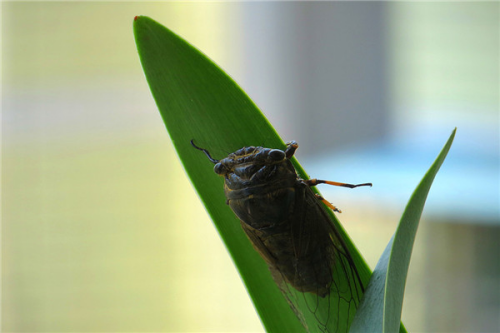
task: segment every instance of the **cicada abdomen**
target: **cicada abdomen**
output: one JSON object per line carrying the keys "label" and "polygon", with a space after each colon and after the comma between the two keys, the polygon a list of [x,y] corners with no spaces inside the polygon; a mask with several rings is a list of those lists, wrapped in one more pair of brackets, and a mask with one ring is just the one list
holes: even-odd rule
{"label": "cicada abdomen", "polygon": [[[203,151],[215,165],[214,171],[225,178],[224,187],[227,203],[240,220],[243,229],[255,249],[266,262],[275,281],[293,310],[307,330],[329,332],[346,332],[364,289],[357,270],[345,243],[329,217],[320,201],[327,202],[311,190],[311,186],[323,183],[341,186],[352,187],[371,185],[367,183],[355,185],[318,180],[304,180],[299,178],[290,160],[298,147],[296,141],[288,142],[286,151],[261,147],[243,147],[220,161],[213,159],[207,151],[192,144],[196,148]],[[341,311],[349,314],[347,320],[342,321],[335,314]],[[330,208],[338,211],[335,207],[327,203]]]}

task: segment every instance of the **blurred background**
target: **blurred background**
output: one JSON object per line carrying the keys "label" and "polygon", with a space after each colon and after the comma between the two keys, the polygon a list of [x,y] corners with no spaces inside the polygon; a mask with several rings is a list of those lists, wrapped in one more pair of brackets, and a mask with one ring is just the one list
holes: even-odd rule
{"label": "blurred background", "polygon": [[343,182],[373,182],[373,188],[348,189],[321,187],[324,196],[344,211],[339,217],[372,268],[394,232],[406,202],[454,128],[458,128],[456,139],[429,195],[412,257],[402,318],[409,331],[487,332],[500,331],[499,103],[500,3],[290,2],[184,3],[174,2],[2,2],[2,332],[136,331],[259,331],[263,329],[228,254],[182,169],[148,88],[137,54],[132,31],[133,16],[146,14],[181,35],[227,71],[259,106],[285,140],[295,139],[301,144],[296,156],[311,176]]}

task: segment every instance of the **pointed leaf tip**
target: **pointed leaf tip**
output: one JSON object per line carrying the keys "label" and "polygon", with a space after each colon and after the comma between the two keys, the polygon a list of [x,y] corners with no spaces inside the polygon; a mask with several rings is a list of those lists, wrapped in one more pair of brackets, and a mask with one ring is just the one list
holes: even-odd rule
{"label": "pointed leaf tip", "polygon": [[451,146],[456,132],[455,128],[439,154],[414,191],[406,207],[397,230],[384,251],[376,267],[351,328],[351,332],[405,332],[405,328],[401,323],[401,313],[406,279],[412,250],[419,222],[430,187]]}

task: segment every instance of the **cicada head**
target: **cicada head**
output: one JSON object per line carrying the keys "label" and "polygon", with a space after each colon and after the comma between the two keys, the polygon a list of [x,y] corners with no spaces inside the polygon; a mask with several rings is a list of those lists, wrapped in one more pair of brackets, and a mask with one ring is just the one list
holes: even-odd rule
{"label": "cicada head", "polygon": [[231,190],[236,190],[258,186],[263,186],[279,181],[290,179],[296,180],[296,173],[285,151],[277,149],[250,146],[242,148],[222,159],[214,166],[214,171],[225,178],[226,189]]}
{"label": "cicada head", "polygon": [[228,204],[241,221],[255,228],[269,227],[278,224],[289,216],[293,211],[293,204],[295,200],[294,187],[297,180],[297,174],[290,160],[298,146],[294,141],[287,144],[286,150],[250,146],[241,148],[220,161],[213,159],[207,151],[197,147],[193,144],[196,148],[202,150],[215,165],[214,171],[225,178],[224,189]]}

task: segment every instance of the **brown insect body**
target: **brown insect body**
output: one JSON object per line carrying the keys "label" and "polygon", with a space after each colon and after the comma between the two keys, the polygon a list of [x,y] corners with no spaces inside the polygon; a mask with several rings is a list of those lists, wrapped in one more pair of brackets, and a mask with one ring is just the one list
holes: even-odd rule
{"label": "brown insect body", "polygon": [[227,203],[240,220],[243,229],[256,250],[266,262],[275,280],[285,294],[288,293],[282,282],[286,282],[298,291],[311,293],[324,297],[329,295],[333,283],[338,288],[334,280],[334,266],[337,261],[344,275],[356,278],[362,291],[363,289],[358,273],[344,242],[332,223],[320,201],[324,200],[313,192],[310,187],[322,183],[350,187],[364,186],[369,184],[354,185],[316,180],[304,180],[299,178],[293,165],[290,160],[298,147],[296,141],[290,141],[285,151],[261,147],[245,147],[240,149],[221,160],[214,160],[207,151],[192,144],[196,148],[203,151],[215,165],[214,171],[225,178],[224,187]]}
{"label": "brown insect body", "polygon": [[282,279],[299,291],[313,293],[323,297],[329,293],[332,280],[331,268],[335,257],[329,230],[325,230],[322,223],[315,223],[318,216],[323,213],[317,199],[305,181],[298,178],[290,159],[298,145],[294,142],[289,144],[286,151],[259,147],[245,147],[216,163],[214,170],[225,177],[225,192],[228,204],[241,221],[241,225],[254,247],[267,263],[275,279]]}

